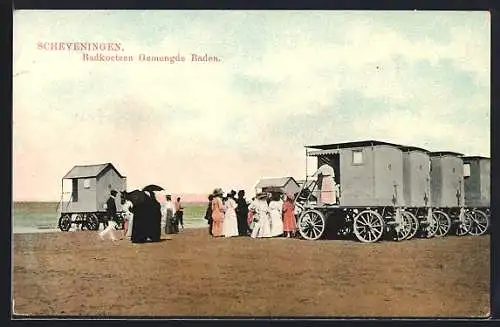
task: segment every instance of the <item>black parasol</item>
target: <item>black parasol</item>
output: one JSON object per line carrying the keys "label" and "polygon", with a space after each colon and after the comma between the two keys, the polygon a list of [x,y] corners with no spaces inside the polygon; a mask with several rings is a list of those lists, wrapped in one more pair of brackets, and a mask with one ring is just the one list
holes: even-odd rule
{"label": "black parasol", "polygon": [[142,189],[142,191],[152,192],[157,191],[162,191],[165,189],[157,185],[151,184],[147,186]]}

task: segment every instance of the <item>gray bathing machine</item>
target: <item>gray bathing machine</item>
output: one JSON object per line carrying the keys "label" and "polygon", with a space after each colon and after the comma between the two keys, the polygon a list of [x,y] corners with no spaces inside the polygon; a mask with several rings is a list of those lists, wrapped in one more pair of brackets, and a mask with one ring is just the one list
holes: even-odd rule
{"label": "gray bathing machine", "polygon": [[[91,230],[98,230],[99,224],[103,219],[106,212],[105,204],[109,197],[112,189],[118,192],[126,191],[126,178],[110,163],[103,164],[89,165],[75,165],[62,179],[62,193],[59,205],[60,216],[59,221],[59,228],[64,231],[68,231],[73,223]],[[115,200],[117,211],[121,211],[121,202],[118,195]],[[71,181],[71,190],[65,189],[64,181]],[[69,199],[65,199],[65,195],[69,195]]]}
{"label": "gray bathing machine", "polygon": [[[324,233],[327,220],[332,223],[340,235],[353,234],[359,241],[370,243],[378,241],[385,235],[390,235],[397,240],[407,239],[412,218],[407,211],[402,210],[405,204],[405,197],[403,163],[403,152],[400,145],[374,140],[342,143],[306,146],[306,156],[317,158],[317,168],[325,164],[333,168],[335,173],[334,177],[337,188],[336,204],[326,204],[306,200],[297,203],[302,209],[298,225],[299,231],[304,238],[312,240],[320,238]],[[310,178],[314,179],[314,175],[306,176],[306,181]],[[316,190],[312,192],[320,197]],[[315,186],[319,185],[316,179]]]}
{"label": "gray bathing machine", "polygon": [[464,167],[464,197],[465,205],[472,216],[472,222],[469,234],[474,235],[482,235],[488,231],[490,224],[490,196],[491,198],[490,183],[491,176],[490,169],[490,158],[479,156],[468,156],[462,158]]}
{"label": "gray bathing machine", "polygon": [[439,215],[438,219],[442,235],[447,234],[452,228],[456,235],[464,235],[469,232],[471,223],[471,217],[465,211],[464,167],[461,153],[446,151],[439,152],[430,152],[431,166],[431,205],[435,214]]}
{"label": "gray bathing machine", "polygon": [[[417,225],[412,227],[411,233],[414,236],[419,230],[423,236],[430,237],[435,236],[438,231],[438,227],[436,217],[432,215],[431,202],[430,198],[431,190],[431,178],[430,174],[431,168],[430,151],[422,148],[411,146],[400,146],[403,153],[403,179],[404,201],[405,211],[409,212],[412,216],[416,217]],[[415,222],[415,219],[411,221]]]}

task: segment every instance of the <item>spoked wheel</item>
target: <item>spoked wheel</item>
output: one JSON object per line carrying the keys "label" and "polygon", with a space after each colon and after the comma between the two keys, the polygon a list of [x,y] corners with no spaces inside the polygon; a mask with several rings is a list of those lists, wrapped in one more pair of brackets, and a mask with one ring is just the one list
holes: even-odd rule
{"label": "spoked wheel", "polygon": [[96,231],[99,227],[99,221],[97,215],[93,213],[86,215],[86,226],[88,230]]}
{"label": "spoked wheel", "polygon": [[65,214],[61,216],[59,220],[59,224],[58,224],[61,231],[65,231],[65,232],[69,231],[69,230],[71,226],[71,215],[67,214]]}
{"label": "spoked wheel", "polygon": [[435,235],[437,237],[441,237],[446,235],[450,231],[451,225],[451,220],[449,216],[450,215],[448,215],[442,211],[433,211],[432,215],[436,217],[437,225],[437,229]]}
{"label": "spoked wheel", "polygon": [[302,237],[307,240],[316,240],[320,238],[323,234],[325,230],[325,218],[323,214],[319,211],[315,210],[306,210],[300,215],[298,225],[299,232]]}
{"label": "spoked wheel", "polygon": [[77,230],[79,226],[81,231],[82,230],[86,227],[85,214],[77,214],[75,217],[74,223],[75,223]]}
{"label": "spoked wheel", "polygon": [[455,233],[458,236],[463,236],[467,234],[468,234],[471,229],[472,221],[473,221],[472,214],[469,212],[465,212],[463,222],[459,221],[458,221]]}
{"label": "spoked wheel", "polygon": [[438,227],[437,217],[433,214],[432,213],[430,223],[427,223],[423,229],[423,236],[426,238],[430,238],[434,237],[437,231]]}
{"label": "spoked wheel", "polygon": [[412,239],[415,236],[419,229],[419,221],[417,217],[412,213],[408,211],[404,211],[403,214],[407,216],[410,222],[410,229],[408,234],[405,239],[408,240]]}
{"label": "spoked wheel", "polygon": [[382,237],[384,229],[384,222],[382,216],[378,213],[374,211],[370,210],[364,210],[354,217],[353,225],[353,229],[354,233],[358,240],[364,243],[372,243],[378,241]]}
{"label": "spoked wheel", "polygon": [[472,220],[471,227],[470,225],[470,230],[467,232],[471,235],[478,236],[485,234],[489,227],[489,219],[487,215],[487,214],[480,210],[475,209],[470,212]]}
{"label": "spoked wheel", "polygon": [[400,226],[396,225],[394,225],[394,238],[392,238],[396,241],[400,241],[405,240],[408,236],[411,230],[411,221],[409,216],[404,213],[406,212],[401,212],[401,218],[402,222]]}

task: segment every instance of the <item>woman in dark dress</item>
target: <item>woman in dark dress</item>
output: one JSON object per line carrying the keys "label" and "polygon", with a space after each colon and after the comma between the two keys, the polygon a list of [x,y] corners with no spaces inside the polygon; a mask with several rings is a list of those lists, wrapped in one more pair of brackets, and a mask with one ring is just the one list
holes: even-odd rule
{"label": "woman in dark dress", "polygon": [[245,198],[245,194],[244,190],[240,190],[238,193],[237,206],[236,210],[238,225],[238,231],[240,236],[248,236],[249,232],[249,228],[247,220],[248,216],[248,206],[247,202]]}

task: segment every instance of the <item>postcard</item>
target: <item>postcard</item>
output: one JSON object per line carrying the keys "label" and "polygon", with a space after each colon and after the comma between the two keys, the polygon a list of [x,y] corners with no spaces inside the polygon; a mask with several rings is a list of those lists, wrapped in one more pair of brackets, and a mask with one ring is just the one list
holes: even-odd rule
{"label": "postcard", "polygon": [[13,12],[13,160],[12,313],[14,317],[163,317],[489,317],[490,308],[490,12],[429,11],[157,10],[17,10]]}

